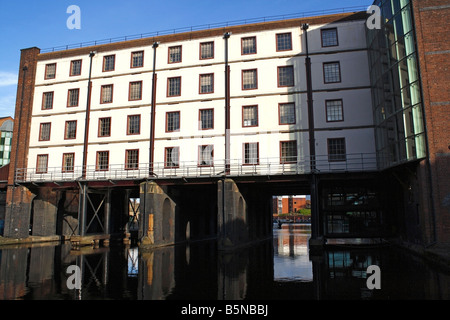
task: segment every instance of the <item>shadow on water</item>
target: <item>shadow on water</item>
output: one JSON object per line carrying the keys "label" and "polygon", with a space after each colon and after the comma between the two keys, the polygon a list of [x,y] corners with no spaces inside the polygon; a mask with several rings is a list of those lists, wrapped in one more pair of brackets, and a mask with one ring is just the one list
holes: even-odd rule
{"label": "shadow on water", "polygon": [[[322,255],[310,257],[308,247],[310,229],[308,225],[285,225],[280,229],[274,228],[272,239],[232,252],[217,252],[216,241],[206,241],[161,248],[145,252],[136,247],[112,244],[107,248],[85,247],[78,251],[71,249],[70,244],[11,247],[0,248],[0,300],[22,299],[27,300],[107,300],[111,299],[130,300],[276,300],[383,299],[450,299],[450,274],[435,268],[416,257],[389,246],[374,248],[349,248],[339,247],[325,250]],[[368,290],[366,282],[368,275],[366,271],[369,265],[379,265],[381,272],[381,289]],[[81,290],[68,288],[68,281],[71,274],[65,273],[70,265],[80,266]]]}

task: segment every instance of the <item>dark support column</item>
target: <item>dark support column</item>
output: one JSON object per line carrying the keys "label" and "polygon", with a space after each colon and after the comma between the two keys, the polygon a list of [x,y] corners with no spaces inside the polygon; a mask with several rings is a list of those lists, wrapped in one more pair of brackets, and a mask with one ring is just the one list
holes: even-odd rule
{"label": "dark support column", "polygon": [[87,210],[87,206],[88,198],[87,200],[88,194],[87,196],[88,189],[87,185],[83,183],[83,184],[78,185],[80,186],[79,207],[79,220],[78,218],[79,228],[78,226],[80,236],[84,236],[86,233],[86,228]]}

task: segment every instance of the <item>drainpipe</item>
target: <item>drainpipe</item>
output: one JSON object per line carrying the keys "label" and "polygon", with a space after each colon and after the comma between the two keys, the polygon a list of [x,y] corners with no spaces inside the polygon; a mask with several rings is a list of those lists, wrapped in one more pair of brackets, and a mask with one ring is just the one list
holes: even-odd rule
{"label": "drainpipe", "polygon": [[88,141],[89,129],[90,119],[91,97],[92,83],[91,79],[92,69],[92,60],[96,53],[95,51],[91,51],[89,55],[90,59],[90,64],[89,75],[88,86],[86,110],[85,125],[84,147],[83,155],[82,174],[82,179],[86,179],[87,158],[88,146]]}
{"label": "drainpipe", "polygon": [[230,68],[228,60],[228,40],[231,35],[231,32],[226,32],[223,37],[225,41],[225,176],[230,173]]}
{"label": "drainpipe", "polygon": [[318,198],[318,183],[316,173],[316,157],[315,144],[314,121],[313,99],[312,86],[311,64],[311,60],[309,56],[308,40],[308,36],[307,31],[310,26],[306,23],[302,25],[302,30],[304,31],[306,44],[306,54],[305,65],[306,69],[307,97],[308,112],[309,134],[310,162],[311,180],[311,213],[312,231],[311,238],[316,240],[319,236],[319,221]]}
{"label": "drainpipe", "polygon": [[153,68],[152,89],[151,112],[150,136],[149,159],[149,176],[154,175],[154,152],[155,132],[155,123],[156,101],[156,86],[157,82],[156,65],[156,55],[157,49],[159,45],[159,42],[154,42],[152,46],[154,50],[153,63]]}

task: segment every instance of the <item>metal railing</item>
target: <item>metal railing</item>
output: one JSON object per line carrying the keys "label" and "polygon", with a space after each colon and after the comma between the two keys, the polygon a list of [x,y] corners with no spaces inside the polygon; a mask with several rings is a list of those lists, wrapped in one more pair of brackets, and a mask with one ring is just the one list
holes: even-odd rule
{"label": "metal railing", "polygon": [[[53,167],[41,172],[35,168],[16,169],[16,183],[33,182],[58,182],[84,180],[95,181],[122,180],[159,179],[206,178],[220,177],[225,175],[226,164],[224,160],[214,160],[209,166],[199,165],[196,161],[181,162],[176,166],[168,167],[164,162],[153,163],[153,170],[151,175],[149,164],[139,164],[135,169],[127,169],[124,164],[109,165],[106,170],[100,170],[95,166],[87,166],[83,176],[83,166],[75,167],[69,172],[64,172],[61,167]],[[229,177],[252,176],[295,175],[311,174],[311,157],[298,157],[294,159],[286,159],[282,162],[280,158],[260,158],[257,164],[243,163],[242,159],[229,160]],[[316,173],[359,172],[377,171],[377,158],[375,153],[346,154],[338,161],[330,161],[329,155],[316,156],[315,161]]]}
{"label": "metal railing", "polygon": [[321,10],[311,11],[300,13],[294,13],[290,14],[269,16],[257,18],[244,19],[231,21],[199,25],[187,27],[183,27],[163,30],[152,32],[117,37],[79,43],[59,46],[55,47],[42,49],[40,53],[46,53],[86,47],[139,39],[189,32],[205,30],[250,24],[301,18],[317,16],[321,15],[334,14],[355,12],[366,11],[370,3],[366,6],[358,6]]}

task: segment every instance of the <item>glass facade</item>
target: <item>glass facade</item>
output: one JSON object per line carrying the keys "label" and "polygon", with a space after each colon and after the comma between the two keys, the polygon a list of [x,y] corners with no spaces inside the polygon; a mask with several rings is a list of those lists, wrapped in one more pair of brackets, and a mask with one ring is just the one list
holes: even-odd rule
{"label": "glass facade", "polygon": [[376,145],[379,168],[384,169],[405,162],[423,158],[426,156],[426,143],[421,94],[421,88],[411,3],[411,0],[375,0],[373,4],[381,8],[381,29],[367,29],[367,37],[369,52],[369,58],[375,126]]}

